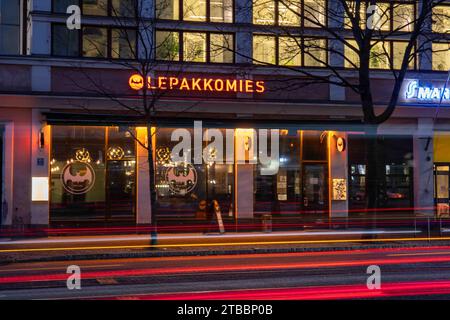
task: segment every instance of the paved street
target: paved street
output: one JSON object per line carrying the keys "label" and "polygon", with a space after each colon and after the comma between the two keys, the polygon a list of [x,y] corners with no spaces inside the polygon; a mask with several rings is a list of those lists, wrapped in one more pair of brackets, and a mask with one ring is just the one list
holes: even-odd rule
{"label": "paved street", "polygon": [[[335,252],[326,252],[232,255],[185,257],[172,257],[98,260],[11,263],[0,266],[0,298],[5,299],[59,299],[63,298],[128,299],[318,299],[379,298],[405,298],[450,297],[450,246],[388,249],[375,249]],[[69,276],[66,272],[68,265],[78,265],[81,269],[81,290],[67,290],[66,281]],[[367,290],[366,283],[368,276],[366,272],[369,265],[378,265],[381,269],[381,290]]]}

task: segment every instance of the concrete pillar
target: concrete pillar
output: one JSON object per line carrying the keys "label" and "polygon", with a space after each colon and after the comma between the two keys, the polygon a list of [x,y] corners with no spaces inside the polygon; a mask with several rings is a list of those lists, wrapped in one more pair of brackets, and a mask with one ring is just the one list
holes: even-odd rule
{"label": "concrete pillar", "polygon": [[429,118],[418,119],[417,129],[413,137],[413,158],[414,164],[413,168],[414,194],[414,200],[415,214],[434,216],[434,188],[433,165],[433,119]]}
{"label": "concrete pillar", "polygon": [[[137,213],[136,224],[150,224],[152,217],[150,196],[149,181],[149,169],[148,156],[147,149],[138,143],[137,144],[136,163],[137,173],[137,204],[136,202],[137,209]],[[145,144],[147,143],[147,128],[137,128],[137,137],[139,141]]]}
{"label": "concrete pillar", "polygon": [[255,130],[251,129],[236,129],[235,134],[235,201],[236,215],[237,219],[252,219],[254,215],[254,173],[255,157],[257,153],[257,141],[255,138]]}
{"label": "concrete pillar", "polygon": [[[43,122],[42,116],[40,110],[32,110],[32,117],[31,140],[31,176],[32,194],[33,192],[33,188],[39,188],[40,193],[47,195],[47,200],[36,200],[31,202],[30,224],[44,226],[48,226],[49,222],[49,168],[50,146],[50,127]],[[33,179],[42,178],[47,179],[47,185],[43,184],[38,186],[32,186]],[[43,146],[40,141],[40,134],[43,134]]]}
{"label": "concrete pillar", "polygon": [[237,54],[236,55],[236,63],[252,63],[253,49],[253,40],[252,33],[249,28],[252,23],[253,15],[252,0],[236,0],[235,5],[236,10],[235,13],[235,23],[241,27],[237,30],[235,38]]}
{"label": "concrete pillar", "polygon": [[140,59],[153,59],[156,47],[154,25],[143,20],[146,19],[155,19],[155,0],[146,0],[139,3],[142,6],[139,11],[144,19],[139,19],[139,33],[140,35],[137,40],[138,50],[137,54]]}
{"label": "concrete pillar", "polygon": [[9,122],[4,125],[3,140],[3,164],[2,168],[3,172],[3,184],[2,182],[3,189],[1,190],[2,194],[2,202],[1,204],[3,208],[2,212],[3,216],[1,220],[3,226],[11,226],[13,219],[12,220],[14,206],[13,201],[13,186],[14,188],[13,179],[13,173],[14,165],[13,167],[14,155],[14,122]]}
{"label": "concrete pillar", "polygon": [[[348,204],[349,200],[348,187],[348,157],[347,138],[347,134],[343,132],[330,131],[328,135],[329,163],[329,196],[330,218],[348,217]],[[344,149],[338,150],[338,140],[344,143]]]}

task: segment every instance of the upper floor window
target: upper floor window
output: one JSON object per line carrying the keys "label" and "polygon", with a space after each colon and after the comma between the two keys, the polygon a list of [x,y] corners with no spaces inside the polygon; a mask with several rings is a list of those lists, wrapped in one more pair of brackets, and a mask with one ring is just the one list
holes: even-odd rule
{"label": "upper floor window", "polygon": [[130,17],[134,17],[136,12],[136,7],[137,3],[136,0],[53,0],[53,11],[59,13],[66,13],[67,9],[71,5],[77,5],[81,7],[82,13],[84,15],[105,16]]}
{"label": "upper floor window", "polygon": [[450,70],[450,43],[433,43],[432,46],[432,69],[438,71],[446,71],[446,72]]}
{"label": "upper floor window", "polygon": [[[378,2],[374,8],[366,7],[365,2],[359,2],[359,15],[355,13],[358,11],[358,3],[354,1],[348,1],[346,2],[352,17],[354,18],[359,17],[360,29],[366,29],[366,22],[369,16],[371,17],[370,23],[371,23],[373,29],[383,31],[397,31],[408,32],[413,31],[415,15],[415,6],[414,1],[403,0],[403,1]],[[346,29],[351,29],[354,27],[350,17],[346,14],[344,24]]]}
{"label": "upper floor window", "polygon": [[222,22],[229,23],[233,22],[233,0],[156,0],[156,17],[159,19],[180,20],[189,21],[212,22]]}
{"label": "upper floor window", "polygon": [[326,24],[326,0],[255,0],[253,3],[253,22],[256,24],[260,24],[290,26],[319,27]]}
{"label": "upper floor window", "polygon": [[256,64],[268,64],[298,67],[296,66],[315,67],[324,67],[327,63],[327,51],[326,49],[327,43],[326,39],[309,37],[305,38],[289,36],[281,36],[277,37],[269,35],[253,35],[253,59]]}
{"label": "upper floor window", "polygon": [[84,26],[80,31],[76,30],[69,30],[64,24],[54,24],[52,27],[52,54],[56,56],[73,57],[107,58],[120,59],[132,59],[136,57],[136,30],[132,29],[127,29],[111,28],[92,26]]}
{"label": "upper floor window", "polygon": [[0,0],[0,54],[16,55],[20,53],[20,0]]}
{"label": "upper floor window", "polygon": [[433,32],[442,33],[448,33],[450,30],[450,6],[437,6],[433,8],[433,21],[432,28]]}
{"label": "upper floor window", "polygon": [[164,30],[157,30],[156,35],[156,59],[161,60],[174,61],[224,63],[234,63],[234,34],[205,32],[187,32]]}
{"label": "upper floor window", "polygon": [[[404,41],[372,41],[372,49],[370,55],[369,67],[372,69],[390,69],[392,67],[397,70],[401,69],[405,52],[408,42]],[[358,48],[356,41],[352,40],[347,40],[349,46],[345,46],[345,68],[352,68],[359,67],[359,56],[351,47]],[[414,69],[416,64],[415,58],[411,58],[409,62],[408,69]]]}

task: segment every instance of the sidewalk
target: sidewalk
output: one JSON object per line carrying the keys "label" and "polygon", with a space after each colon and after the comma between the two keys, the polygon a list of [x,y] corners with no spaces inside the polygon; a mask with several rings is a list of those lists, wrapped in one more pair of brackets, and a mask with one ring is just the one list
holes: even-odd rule
{"label": "sidewalk", "polygon": [[260,232],[217,234],[159,234],[157,246],[150,246],[150,235],[89,236],[71,237],[53,237],[15,240],[7,239],[0,239],[0,263],[42,261],[129,258],[181,256],[235,254],[266,253],[279,253],[319,251],[354,250],[377,248],[389,248],[440,245],[450,245],[450,238],[445,236],[428,241],[420,231],[410,230],[389,230],[378,229],[374,230],[324,230],[281,232],[264,233]]}

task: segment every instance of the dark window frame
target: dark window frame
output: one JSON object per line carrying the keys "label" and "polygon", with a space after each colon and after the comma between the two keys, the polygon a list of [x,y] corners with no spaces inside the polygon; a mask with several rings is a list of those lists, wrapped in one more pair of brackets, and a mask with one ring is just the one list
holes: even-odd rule
{"label": "dark window frame", "polygon": [[[136,11],[133,16],[125,16],[113,15],[113,10],[112,1],[114,0],[106,0],[107,2],[107,14],[105,15],[95,15],[85,14],[83,11],[83,0],[75,0],[73,1],[78,3],[73,5],[77,5],[80,7],[82,15],[88,16],[91,17],[108,17],[133,18],[137,13]],[[54,5],[56,0],[52,0],[51,3],[51,12],[54,13],[65,14],[65,12],[57,12]],[[135,2],[134,4],[136,10],[137,4],[136,0],[132,0]]]}
{"label": "dark window frame", "polygon": [[[304,48],[304,43],[305,39],[312,39],[325,40],[325,49],[326,59],[327,65],[329,62],[328,42],[329,38],[324,37],[304,35],[297,37],[293,35],[282,35],[284,34],[279,35],[259,33],[252,33],[252,45],[253,43],[253,36],[267,36],[275,38],[275,66],[279,66],[284,67],[284,65],[280,65],[280,52],[279,48],[280,46],[280,42],[279,38],[285,37],[290,38],[301,38],[301,47],[300,49]],[[301,54],[301,65],[297,66],[287,66],[285,67],[300,68],[298,67],[307,68],[326,68],[326,66],[305,66],[304,52],[302,49]],[[273,65],[265,65],[270,67]],[[253,56],[252,59],[253,61]]]}
{"label": "dark window frame", "polygon": [[[236,38],[235,33],[229,32],[206,31],[192,30],[187,31],[178,29],[173,29],[159,28],[155,30],[155,39],[156,37],[156,32],[160,31],[163,32],[168,32],[177,33],[178,35],[179,47],[178,45],[179,50],[178,54],[179,58],[178,60],[163,60],[157,58],[156,53],[157,46],[155,45],[154,51],[156,61],[165,62],[169,61],[172,62],[195,63],[202,64],[225,65],[235,64],[236,59],[235,55],[236,47]],[[202,33],[206,35],[206,62],[185,61],[184,58],[184,33]],[[211,48],[210,34],[226,35],[230,35],[233,39],[232,58],[232,62],[211,62],[211,54],[210,56]]]}
{"label": "dark window frame", "polygon": [[[390,56],[389,58],[391,66],[394,67],[393,63],[393,58],[394,58],[393,54],[394,50],[394,43],[397,42],[403,43],[407,43],[410,41],[398,39],[385,39],[384,42],[389,42]],[[413,66],[413,68],[409,68],[406,70],[411,71],[417,71],[418,69],[418,58],[417,53],[414,57]],[[387,67],[389,68],[368,68],[371,70],[383,71],[387,71],[391,70],[389,66]],[[357,70],[359,69],[350,67],[348,68],[344,66],[346,70]],[[417,45],[417,43],[414,44],[413,52],[416,51]],[[354,41],[354,39],[352,38],[347,38],[344,40],[349,41]],[[377,39],[373,39],[373,41],[377,41]],[[344,56],[345,54],[345,47],[344,49]],[[399,70],[401,69],[396,69],[394,68],[394,70]]]}
{"label": "dark window frame", "polygon": [[184,0],[172,0],[174,1],[178,1],[179,11],[178,13],[178,17],[174,19],[169,19],[159,18],[157,17],[157,13],[156,4],[155,6],[154,13],[157,20],[164,21],[181,21],[191,23],[202,23],[225,24],[233,24],[235,23],[236,11],[236,0],[231,0],[232,2],[232,21],[228,22],[224,21],[220,22],[215,21],[211,21],[211,0],[206,0],[206,17],[205,21],[196,21],[188,20],[184,19],[184,3],[183,5]]}
{"label": "dark window frame", "polygon": [[[273,0],[275,5],[274,6],[274,23],[272,24],[259,24],[255,23],[252,19],[252,24],[256,26],[280,26],[286,28],[295,28],[302,27],[300,28],[305,29],[316,30],[320,28],[321,27],[315,26],[309,26],[305,27],[305,20],[304,16],[305,4],[305,0],[298,0],[300,3],[300,11],[301,11],[299,15],[300,20],[300,24],[299,26],[295,25],[280,25],[279,20],[279,12],[280,0]],[[328,27],[328,11],[329,7],[328,0],[325,0],[325,10],[324,14],[325,18],[325,27]],[[254,8],[254,4],[252,7],[252,14],[253,16]]]}
{"label": "dark window frame", "polygon": [[[51,26],[52,43],[51,44],[51,55],[56,57],[75,58],[98,59],[128,60],[135,60],[135,58],[112,58],[112,31],[116,29],[122,30],[126,30],[135,31],[136,35],[135,52],[137,55],[138,44],[137,29],[132,27],[126,28],[117,27],[113,26],[87,25],[83,25],[80,30],[69,30],[78,33],[78,55],[74,56],[66,56],[56,55],[54,52],[54,48],[53,44],[55,40],[53,36],[54,34],[54,30],[55,26],[63,26],[66,24],[60,23],[52,23]],[[107,30],[107,57],[88,57],[83,55],[83,28],[99,28]]]}

